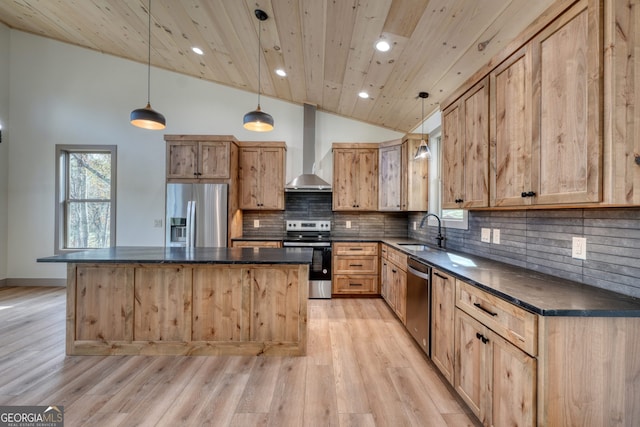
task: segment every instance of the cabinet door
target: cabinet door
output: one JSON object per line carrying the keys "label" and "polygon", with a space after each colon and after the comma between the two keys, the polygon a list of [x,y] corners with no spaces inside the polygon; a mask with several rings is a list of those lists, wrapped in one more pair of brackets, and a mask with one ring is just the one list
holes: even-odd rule
{"label": "cabinet door", "polygon": [[263,209],[284,209],[284,150],[280,148],[261,148],[260,171],[260,176],[259,180],[261,197],[260,198],[260,207]]}
{"label": "cabinet door", "polygon": [[358,170],[358,174],[356,182],[358,187],[355,189],[356,201],[356,207],[360,210],[377,210],[378,206],[378,150],[374,149],[361,149],[358,154],[358,162],[356,166]]}
{"label": "cabinet door", "polygon": [[389,269],[389,265],[387,259],[382,259],[381,264],[380,283],[381,281],[381,295],[388,305],[393,308],[392,303],[390,299],[390,288],[389,275],[388,273]]}
{"label": "cabinet door", "polygon": [[333,210],[355,210],[357,202],[357,191],[354,187],[354,182],[358,181],[357,154],[356,150],[334,149],[333,156]]}
{"label": "cabinet door", "polygon": [[395,311],[403,324],[406,325],[406,316],[407,294],[407,273],[394,264],[390,263],[391,272],[393,276],[393,284],[395,300]]}
{"label": "cabinet door", "polygon": [[431,350],[431,358],[434,363],[449,382],[453,385],[454,371],[454,330],[455,290],[455,278],[435,269],[432,272],[432,327]]}
{"label": "cabinet door", "polygon": [[[402,179],[401,200],[401,210],[406,211],[428,211],[428,189],[429,185],[428,176],[428,167],[429,163],[426,159],[414,160],[414,157],[421,140],[416,138],[407,138],[402,145],[402,163],[401,176],[405,178]],[[427,134],[423,138],[428,139]]]}
{"label": "cabinet door", "polygon": [[489,203],[489,82],[487,77],[473,88],[463,97],[464,107],[464,189],[462,207],[487,207]]}
{"label": "cabinet door", "polygon": [[194,141],[182,142],[171,142],[167,144],[167,160],[168,164],[167,171],[167,178],[174,178],[191,179],[198,178],[198,165],[198,143]]}
{"label": "cabinet door", "polygon": [[402,145],[396,145],[394,146],[379,148],[379,166],[380,170],[379,179],[379,210],[384,211],[396,211],[401,210],[401,165]]}
{"label": "cabinet door", "polygon": [[491,206],[521,206],[531,204],[532,197],[522,197],[522,193],[532,191],[531,172],[532,138],[532,72],[530,44],[516,53],[505,63],[490,74],[491,102]]}
{"label": "cabinet door", "polygon": [[199,161],[200,165],[199,174],[199,178],[210,179],[224,179],[229,178],[230,164],[230,145],[228,142],[208,141],[202,141],[198,143],[199,151]]}
{"label": "cabinet door", "polygon": [[488,337],[491,345],[492,361],[491,370],[492,374],[491,385],[492,394],[491,407],[491,418],[493,426],[513,426],[532,427],[536,425],[536,377],[537,367],[536,360],[492,332]]}
{"label": "cabinet door", "polygon": [[241,148],[239,159],[239,184],[240,190],[239,194],[240,200],[239,204],[241,209],[255,209],[259,207],[261,202],[261,174],[260,148]]}
{"label": "cabinet door", "polygon": [[442,169],[441,173],[442,179],[442,208],[449,209],[457,209],[462,206],[464,189],[464,141],[462,117],[460,103],[456,103],[444,111],[442,120],[443,133],[442,156]]}
{"label": "cabinet door", "polygon": [[587,7],[587,1],[582,1],[570,11],[555,21],[533,40],[533,49],[539,72],[535,73],[537,80],[533,83],[540,88],[534,91],[534,102],[540,114],[534,114],[534,128],[539,134],[539,149],[533,152],[533,182],[537,187],[535,204],[548,204],[598,202],[601,196],[601,109],[601,65],[602,59],[598,23],[599,7]]}
{"label": "cabinet door", "polygon": [[486,386],[488,381],[487,362],[490,347],[484,344],[481,337],[485,337],[485,328],[478,322],[460,310],[456,310],[455,317],[456,358],[455,363],[454,382],[456,390],[477,417],[487,426],[486,402],[490,395],[490,389]]}

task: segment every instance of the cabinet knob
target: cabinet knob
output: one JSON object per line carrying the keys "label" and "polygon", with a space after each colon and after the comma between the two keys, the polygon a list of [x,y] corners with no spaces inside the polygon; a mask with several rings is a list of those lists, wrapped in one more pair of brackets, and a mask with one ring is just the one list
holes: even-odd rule
{"label": "cabinet knob", "polygon": [[459,198],[458,198],[453,201],[456,203],[462,203],[463,201],[463,199]]}

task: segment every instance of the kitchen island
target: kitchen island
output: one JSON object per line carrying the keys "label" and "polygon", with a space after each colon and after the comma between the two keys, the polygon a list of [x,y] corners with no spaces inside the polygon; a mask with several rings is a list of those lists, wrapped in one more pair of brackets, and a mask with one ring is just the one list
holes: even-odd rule
{"label": "kitchen island", "polygon": [[67,355],[285,355],[289,356],[304,355],[306,351],[307,325],[308,273],[312,257],[312,249],[290,249],[115,247],[66,254],[38,259],[39,262],[67,263],[67,288],[66,351]]}

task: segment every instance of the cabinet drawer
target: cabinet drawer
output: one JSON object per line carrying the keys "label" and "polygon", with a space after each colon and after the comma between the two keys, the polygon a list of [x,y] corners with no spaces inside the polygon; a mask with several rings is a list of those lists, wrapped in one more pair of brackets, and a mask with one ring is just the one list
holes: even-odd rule
{"label": "cabinet drawer", "polygon": [[282,248],[282,242],[278,241],[232,241],[232,247],[239,247],[244,248],[242,247],[255,248]]}
{"label": "cabinet drawer", "polygon": [[333,245],[333,255],[378,255],[378,243],[372,242],[373,243],[350,242],[334,242]]}
{"label": "cabinet drawer", "polygon": [[387,253],[387,257],[390,261],[394,262],[397,266],[406,271],[407,261],[407,255],[393,248],[388,248]]}
{"label": "cabinet drawer", "polygon": [[333,268],[335,273],[340,274],[378,274],[378,260],[376,256],[338,256],[334,258],[334,263]]}
{"label": "cabinet drawer", "polygon": [[466,283],[456,279],[456,306],[461,309],[510,342],[532,356],[537,356],[537,316],[525,310]]}
{"label": "cabinet drawer", "polygon": [[337,274],[333,276],[333,283],[334,293],[339,294],[368,294],[377,293],[378,284],[378,280],[377,276],[372,276],[362,275],[358,276],[338,275]]}

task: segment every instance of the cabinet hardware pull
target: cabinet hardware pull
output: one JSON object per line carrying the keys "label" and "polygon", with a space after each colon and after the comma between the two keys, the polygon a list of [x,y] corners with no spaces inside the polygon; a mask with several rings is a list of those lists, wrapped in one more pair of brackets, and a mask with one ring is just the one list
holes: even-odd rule
{"label": "cabinet hardware pull", "polygon": [[433,274],[440,278],[444,280],[448,280],[448,277],[442,275],[436,272],[433,272]]}
{"label": "cabinet hardware pull", "polygon": [[360,251],[364,250],[364,249],[360,247],[356,247],[356,248],[353,247],[348,249],[351,251]]}
{"label": "cabinet hardware pull", "polygon": [[497,317],[498,313],[492,312],[482,306],[481,304],[477,303],[473,303],[474,306],[480,309],[490,315],[495,317],[496,315]]}
{"label": "cabinet hardware pull", "polygon": [[535,197],[536,195],[537,194],[533,191],[528,191],[530,192],[523,192],[521,193],[521,197],[525,198],[528,197]]}
{"label": "cabinet hardware pull", "polygon": [[364,286],[360,283],[350,283],[349,286]]}
{"label": "cabinet hardware pull", "polygon": [[489,342],[489,339],[485,337],[481,334],[480,333],[476,333],[476,338],[480,340],[485,344]]}
{"label": "cabinet hardware pull", "polygon": [[361,267],[364,265],[360,264],[351,264],[348,266],[353,267]]}
{"label": "cabinet hardware pull", "polygon": [[394,274],[398,272],[397,271],[396,269],[392,269],[392,271]]}

